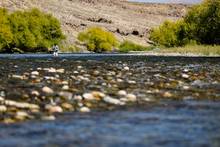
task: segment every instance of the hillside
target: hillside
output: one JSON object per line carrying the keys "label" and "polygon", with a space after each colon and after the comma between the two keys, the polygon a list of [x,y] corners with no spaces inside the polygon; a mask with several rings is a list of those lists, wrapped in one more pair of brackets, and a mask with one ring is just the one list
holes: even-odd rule
{"label": "hillside", "polygon": [[62,28],[67,37],[66,44],[72,44],[76,41],[76,37],[79,32],[90,26],[100,26],[104,27],[110,31],[115,33],[120,40],[129,39],[142,44],[147,44],[147,37],[151,27],[157,26],[166,19],[170,19],[174,20],[179,18],[183,16],[186,11],[187,5],[177,4],[144,4],[138,3],[128,2],[124,0],[3,0],[0,1],[0,6],[9,9],[10,11],[27,9],[35,7],[45,12],[50,13],[56,17],[60,20],[62,24]]}

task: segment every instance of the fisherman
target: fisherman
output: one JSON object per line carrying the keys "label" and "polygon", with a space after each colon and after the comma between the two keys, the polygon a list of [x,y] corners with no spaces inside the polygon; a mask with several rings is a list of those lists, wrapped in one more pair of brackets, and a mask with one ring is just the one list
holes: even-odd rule
{"label": "fisherman", "polygon": [[59,48],[59,47],[56,43],[55,46],[54,44],[52,48],[53,52],[53,56],[57,57],[58,56]]}

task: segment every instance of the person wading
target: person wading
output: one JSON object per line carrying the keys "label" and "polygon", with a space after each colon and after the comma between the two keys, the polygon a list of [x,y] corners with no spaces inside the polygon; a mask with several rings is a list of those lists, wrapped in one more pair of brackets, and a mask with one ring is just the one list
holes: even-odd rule
{"label": "person wading", "polygon": [[58,55],[59,50],[59,46],[56,44],[55,46],[54,44],[52,48],[53,52],[53,56],[57,57]]}

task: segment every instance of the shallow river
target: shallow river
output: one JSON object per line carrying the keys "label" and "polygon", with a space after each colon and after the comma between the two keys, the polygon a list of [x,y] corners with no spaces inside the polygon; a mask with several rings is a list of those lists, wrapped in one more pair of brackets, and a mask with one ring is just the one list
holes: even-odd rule
{"label": "shallow river", "polygon": [[[49,121],[33,120],[12,124],[0,124],[0,146],[4,147],[27,146],[74,146],[97,147],[143,147],[147,146],[190,147],[211,146],[216,147],[220,147],[220,100],[217,99],[220,97],[219,86],[219,75],[212,77],[207,75],[210,81],[215,80],[215,88],[212,84],[208,85],[202,85],[198,88],[200,96],[199,99],[193,99],[188,96],[184,99],[162,99],[153,103],[137,104],[132,106],[116,108],[110,111],[105,110],[103,111],[97,110],[87,114],[83,114],[78,112],[67,112],[63,114],[58,114],[56,121]],[[104,60],[104,62],[116,63],[120,60],[123,63],[129,61],[130,68],[135,68],[136,62],[143,61],[148,64],[140,63],[144,66],[155,66],[155,73],[161,73],[166,76],[162,69],[167,69],[162,65],[166,65],[171,71],[175,69],[181,69],[185,66],[192,72],[201,72],[207,71],[219,73],[219,64],[220,58],[175,57],[162,57],[137,55],[99,55],[95,54],[91,55],[84,54],[64,55],[58,59],[54,59],[48,55],[0,55],[0,59],[1,67],[7,60],[13,63],[17,63],[19,67],[30,67],[29,63],[34,64],[35,60],[38,62],[38,66],[34,65],[33,68],[40,66],[49,66],[42,63],[49,59],[50,62],[44,62],[48,65],[53,60],[59,64],[57,60],[61,60],[65,59],[65,62],[69,61],[73,64],[75,60],[83,60],[82,65],[84,66],[83,62],[88,60]],[[207,95],[201,92],[207,88],[213,92]],[[171,89],[171,92],[181,93],[181,90]],[[163,68],[156,70],[161,63]],[[195,91],[187,93],[193,95]],[[103,65],[98,62],[93,64]],[[189,83],[189,79],[184,81],[184,82]],[[20,64],[25,61],[24,65]],[[22,60],[28,58],[27,61]],[[206,101],[206,96],[209,98]],[[108,68],[106,66],[102,68]],[[69,64],[65,63],[66,66]]]}

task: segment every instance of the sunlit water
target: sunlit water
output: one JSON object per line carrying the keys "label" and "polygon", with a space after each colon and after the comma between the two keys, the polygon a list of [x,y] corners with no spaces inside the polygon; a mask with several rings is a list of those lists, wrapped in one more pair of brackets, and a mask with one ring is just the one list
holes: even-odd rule
{"label": "sunlit water", "polygon": [[[9,125],[5,124],[0,124],[0,146],[6,147],[27,146],[35,147],[36,146],[74,146],[97,147],[142,147],[149,146],[188,147],[194,147],[207,146],[220,147],[220,101],[208,100],[164,100],[156,103],[145,105],[123,108],[111,111],[94,111],[88,114],[83,114],[76,112],[71,112],[58,115],[56,121],[40,121],[38,120],[14,124]],[[191,63],[195,62],[203,66],[210,65],[211,67],[219,63],[220,58],[212,58],[166,57],[143,56],[129,55],[124,54],[120,55],[108,54],[103,55],[101,54],[66,54],[61,56],[57,59],[64,59],[72,62],[79,59],[90,60],[104,60],[108,63],[109,60],[120,60],[124,61],[129,60],[135,61],[136,60],[147,62],[151,62],[159,64],[163,64],[170,60],[176,63]],[[42,59],[42,61],[54,58],[48,54],[39,55],[33,54],[31,55],[0,55],[0,60],[15,59],[22,59],[21,61],[26,58],[33,59]],[[176,68],[180,68],[180,66],[176,66]]]}

